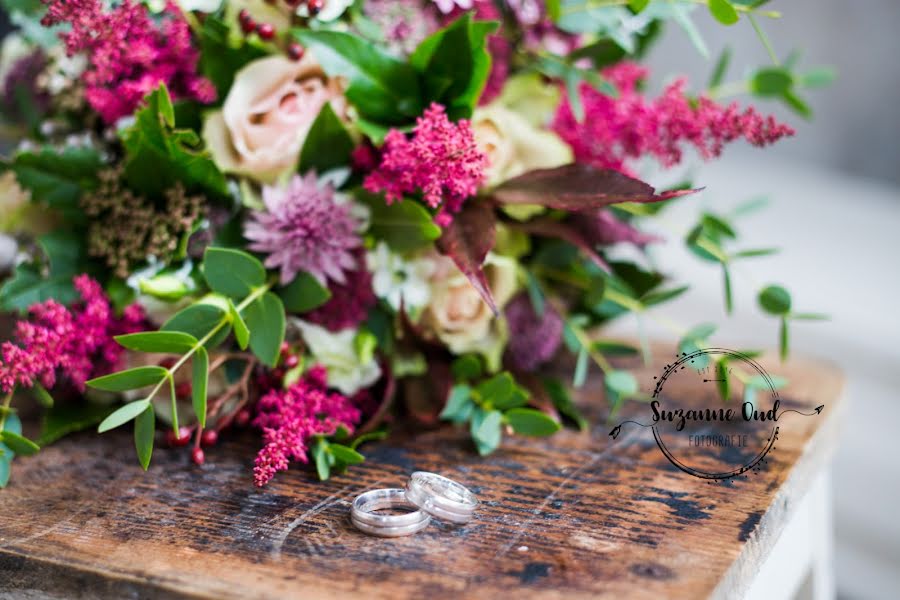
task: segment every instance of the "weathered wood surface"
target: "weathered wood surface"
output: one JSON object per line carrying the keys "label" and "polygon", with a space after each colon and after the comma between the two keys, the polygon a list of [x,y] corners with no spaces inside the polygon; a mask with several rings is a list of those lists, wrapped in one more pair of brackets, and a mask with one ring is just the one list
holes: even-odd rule
{"label": "weathered wood surface", "polygon": [[[447,427],[366,446],[367,463],[323,484],[299,467],[278,475],[265,490],[253,489],[250,473],[256,443],[250,431],[209,451],[204,467],[195,467],[184,450],[157,450],[149,474],[139,471],[128,432],[76,435],[31,458],[16,460],[10,488],[0,492],[0,597],[16,597],[26,591],[67,598],[117,597],[306,598],[382,597],[386,598],[527,597],[562,598],[627,596],[646,598],[733,597],[745,589],[812,476],[826,465],[836,427],[841,378],[831,366],[799,361],[785,367],[769,361],[773,374],[787,375],[792,382],[782,397],[801,406],[827,405],[821,417],[796,419],[784,428],[763,474],[715,486],[676,470],[662,455],[648,430],[628,430],[615,442],[607,436],[601,388],[593,381],[580,397],[596,426],[591,433],[565,432],[547,440],[506,440],[501,451],[482,459],[472,451],[465,434]],[[400,487],[413,470],[432,470],[452,477],[476,490],[483,502],[475,521],[460,528],[435,523],[416,536],[394,539],[371,538],[355,530],[348,519],[349,504],[357,493],[377,487]],[[655,367],[640,375],[641,386],[652,391]],[[698,399],[709,390],[679,390],[677,394]],[[634,405],[627,410],[646,411],[646,406]]]}

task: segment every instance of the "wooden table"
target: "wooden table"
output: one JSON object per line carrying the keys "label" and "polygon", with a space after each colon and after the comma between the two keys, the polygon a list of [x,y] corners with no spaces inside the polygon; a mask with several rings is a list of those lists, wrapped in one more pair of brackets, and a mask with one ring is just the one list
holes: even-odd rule
{"label": "wooden table", "polygon": [[[831,366],[796,360],[785,368],[769,360],[772,374],[786,375],[792,382],[781,396],[797,406],[827,406],[819,418],[799,419],[784,427],[764,474],[715,486],[676,470],[663,456],[647,430],[626,431],[616,442],[609,439],[601,388],[595,380],[579,395],[596,428],[589,433],[566,431],[546,440],[506,439],[502,449],[486,459],[476,456],[463,433],[448,427],[368,445],[366,464],[322,484],[300,467],[281,474],[263,491],[253,488],[250,471],[257,441],[250,431],[207,451],[207,465],[194,467],[185,451],[157,450],[149,474],[138,469],[129,432],[74,435],[31,458],[15,460],[11,486],[0,494],[0,597],[36,591],[54,597],[77,597],[342,598],[355,597],[404,598],[511,597],[574,598],[598,596],[652,598],[733,597],[747,592],[813,482],[827,466],[837,423],[841,378]],[[438,471],[469,485],[484,501],[476,520],[462,529],[436,523],[414,537],[393,539],[372,538],[354,530],[348,519],[349,502],[362,490],[402,485],[412,470]],[[658,365],[640,372],[641,385],[651,391]],[[647,411],[646,405],[631,404],[627,411]]]}

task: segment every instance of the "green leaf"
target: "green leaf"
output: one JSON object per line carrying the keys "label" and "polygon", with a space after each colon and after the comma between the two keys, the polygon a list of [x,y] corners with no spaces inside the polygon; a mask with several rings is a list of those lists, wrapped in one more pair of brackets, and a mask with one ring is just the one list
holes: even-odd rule
{"label": "green leaf", "polygon": [[649,4],[651,0],[628,0],[628,7],[636,14],[641,13]]}
{"label": "green leaf", "polygon": [[328,447],[328,442],[322,438],[319,438],[314,445],[312,449],[312,453],[316,467],[317,473],[320,480],[325,481],[330,477],[330,466]]}
{"label": "green leaf", "polygon": [[502,372],[478,384],[475,389],[478,398],[483,402],[490,403],[501,402],[511,395],[515,386],[515,382],[509,372]]}
{"label": "green leaf", "polygon": [[250,337],[249,344],[252,351],[263,363],[271,367],[276,366],[280,353],[281,344],[284,340],[285,330],[285,316],[284,307],[280,298],[271,292],[267,292],[262,296],[252,303],[244,310],[244,316],[250,331]]}
{"label": "green leaf", "polygon": [[153,297],[172,302],[180,299],[187,295],[194,290],[187,279],[170,273],[162,273],[149,278],[143,278],[139,279],[138,284],[141,293],[153,296]]}
{"label": "green leaf", "polygon": [[[554,23],[560,19],[561,15],[561,0],[546,0],[546,6],[547,14]],[[636,0],[639,1],[644,1],[649,2],[649,0]]]}
{"label": "green leaf", "polygon": [[790,315],[790,319],[796,320],[823,321],[830,320],[830,316],[826,314],[818,313],[794,313]]}
{"label": "green leaf", "polygon": [[580,431],[586,431],[590,428],[587,420],[581,413],[575,405],[569,393],[564,384],[560,381],[555,379],[545,378],[542,382],[544,389],[552,401],[554,406],[560,414],[572,420],[577,426]]}
{"label": "green leaf", "polygon": [[718,59],[709,81],[708,88],[710,89],[718,87],[722,82],[727,71],[731,60],[732,54],[731,48],[726,46],[723,50]]}
{"label": "green leaf", "polygon": [[486,36],[497,28],[494,22],[472,22],[470,13],[465,13],[448,26],[434,33],[419,44],[410,57],[410,63],[421,75],[424,82],[424,103],[437,102],[445,106],[451,119],[470,116],[487,80],[491,62],[486,46]]}
{"label": "green leaf", "polygon": [[141,467],[146,471],[149,467],[153,449],[155,430],[155,414],[152,406],[146,406],[148,407],[135,418],[134,437],[135,446]]}
{"label": "green leaf", "polygon": [[7,430],[0,432],[0,440],[10,449],[16,454],[24,456],[30,456],[38,452],[40,448],[37,444],[19,434]]}
{"label": "green leaf", "polygon": [[470,431],[478,451],[481,456],[485,456],[493,452],[499,447],[502,437],[502,430],[503,414],[497,410],[485,411],[477,409],[470,424]]}
{"label": "green leaf", "polygon": [[35,382],[31,389],[32,394],[39,403],[45,408],[51,408],[54,404],[54,400],[51,394],[40,384]]}
{"label": "green leaf", "polygon": [[98,428],[100,434],[120,426],[135,418],[147,409],[151,407],[151,403],[149,399],[144,399],[128,403],[121,407],[111,414],[101,422]]}
{"label": "green leaf", "polygon": [[115,340],[122,346],[128,349],[150,353],[184,353],[192,349],[199,341],[193,336],[185,333],[172,331],[155,331],[115,336]]}
{"label": "green leaf", "polygon": [[75,403],[66,402],[57,404],[43,413],[41,432],[37,442],[41,447],[46,446],[69,434],[87,429],[98,424],[115,410],[115,407],[102,404],[96,404],[88,402]]}
{"label": "green leaf", "polygon": [[223,341],[228,335],[230,328],[226,326],[227,322],[227,314],[221,306],[211,303],[201,302],[187,307],[174,315],[162,325],[161,330],[166,331],[178,331],[190,334],[199,340],[209,334],[214,328],[219,327],[215,335],[206,342],[205,347],[213,348]]}
{"label": "green leaf", "polygon": [[276,290],[283,302],[286,310],[295,313],[304,313],[320,306],[331,298],[331,292],[313,276],[306,272],[299,272],[292,282],[287,286]]}
{"label": "green leaf", "polygon": [[192,403],[194,412],[201,428],[206,427],[207,399],[207,395],[209,364],[208,353],[203,347],[199,347],[192,358]]}
{"label": "green leaf", "polygon": [[460,381],[467,381],[476,379],[482,375],[483,371],[483,367],[482,360],[478,354],[466,354],[456,359],[451,365],[451,369],[455,380]]}
{"label": "green leaf", "polygon": [[775,285],[769,285],[759,292],[758,299],[759,304],[762,309],[769,314],[777,316],[787,315],[790,311],[792,302],[790,294],[783,287]]}
{"label": "green leaf", "polygon": [[10,167],[20,185],[31,193],[32,202],[43,204],[59,212],[68,224],[84,223],[85,217],[79,203],[82,192],[93,189],[97,184],[96,173],[103,165],[99,152],[93,148],[78,146],[69,146],[59,149],[47,146],[39,149],[18,152],[12,159]]}
{"label": "green leaf", "polygon": [[592,350],[607,356],[634,356],[640,353],[639,349],[631,345],[611,340],[595,340],[591,345]]}
{"label": "green leaf", "polygon": [[320,173],[350,164],[350,156],[354,148],[354,142],[340,120],[335,114],[329,103],[325,103],[311,127],[306,137],[300,154],[299,165],[299,171],[304,173],[310,170],[314,170]]}
{"label": "green leaf", "polygon": [[625,398],[632,396],[637,393],[639,388],[637,381],[632,373],[622,370],[613,370],[605,373],[604,381],[606,388]]}
{"label": "green leaf", "polygon": [[540,411],[528,408],[514,408],[503,413],[505,420],[513,429],[517,433],[525,435],[544,437],[551,435],[560,429],[561,425],[551,417]]}
{"label": "green leaf", "polygon": [[250,332],[242,316],[233,303],[229,298],[228,302],[231,320],[236,340],[241,350],[245,350],[249,344]]}
{"label": "green leaf", "polygon": [[828,67],[821,67],[812,70],[800,75],[798,85],[805,88],[816,88],[828,86],[836,79],[837,75],[836,71],[832,68]]}
{"label": "green leaf", "polygon": [[46,278],[35,264],[22,264],[17,267],[14,276],[0,288],[0,309],[24,312],[30,305],[52,299],[63,304],[69,304],[81,298],[74,288],[73,281],[74,276],[89,271],[91,267],[87,263],[82,239],[76,232],[59,230],[43,235],[37,240],[49,264],[48,274]]}
{"label": "green leaf", "polygon": [[689,289],[689,285],[685,285],[675,288],[651,292],[646,294],[640,298],[640,302],[646,307],[652,306],[666,302],[679,296]]}
{"label": "green leaf", "polygon": [[338,461],[347,465],[358,464],[364,462],[365,458],[362,454],[351,448],[340,444],[330,443],[328,447],[331,453]]}
{"label": "green leaf", "polygon": [[780,249],[774,248],[763,248],[759,249],[750,249],[736,252],[731,255],[731,258],[752,258],[772,255],[778,253]]}
{"label": "green leaf", "polygon": [[388,204],[383,196],[372,194],[360,189],[354,193],[355,198],[370,209],[370,217],[369,234],[380,240],[384,240],[394,251],[402,253],[430,245],[441,236],[441,229],[434,223],[431,214],[420,204],[411,200],[405,200]]}
{"label": "green leaf", "polygon": [[402,124],[421,114],[423,106],[418,76],[410,65],[391,56],[372,44],[352,34],[334,31],[293,28],[290,34],[313,53],[325,72],[331,77],[344,77],[349,83],[345,95],[364,119],[386,124]]}
{"label": "green leaf", "polygon": [[750,82],[750,89],[752,93],[761,96],[781,96],[790,90],[793,84],[793,76],[786,70],[779,67],[768,67],[757,71],[754,75]]}
{"label": "green leaf", "polygon": [[0,457],[0,489],[5,488],[8,483],[10,476],[11,466],[11,462],[12,458],[6,454],[2,454]]}
{"label": "green leaf", "polygon": [[578,352],[575,369],[573,375],[573,387],[578,388],[583,386],[587,378],[589,363],[589,354],[586,348],[582,347]]}
{"label": "green leaf", "polygon": [[716,20],[725,25],[732,25],[738,22],[739,18],[738,13],[728,0],[709,0],[708,6],[711,13]]}
{"label": "green leaf", "polygon": [[156,384],[162,379],[168,376],[168,370],[160,366],[142,366],[118,372],[92,379],[85,383],[89,386],[101,390],[115,392],[119,392],[137,389]]}
{"label": "green leaf", "polygon": [[234,249],[210,247],[204,252],[203,269],[204,277],[213,291],[238,300],[245,298],[255,289],[265,284],[266,278],[266,271],[261,262],[250,254]]}
{"label": "green leaf", "polygon": [[733,310],[733,297],[731,281],[730,271],[726,263],[722,263],[723,275],[723,286],[726,313],[731,314]]}
{"label": "green leaf", "polygon": [[472,411],[475,406],[471,400],[471,389],[468,385],[462,384],[458,384],[452,388],[445,405],[440,415],[440,419],[449,420],[458,423],[466,422],[471,415]]}
{"label": "green leaf", "polygon": [[125,180],[133,191],[153,199],[162,197],[165,191],[181,182],[188,193],[202,193],[215,198],[224,198],[228,196],[225,176],[216,166],[197,133],[189,129],[176,129],[172,104],[165,86],[161,86],[146,96],[143,107],[136,112],[134,124],[122,133],[122,142],[125,150],[124,173]]}

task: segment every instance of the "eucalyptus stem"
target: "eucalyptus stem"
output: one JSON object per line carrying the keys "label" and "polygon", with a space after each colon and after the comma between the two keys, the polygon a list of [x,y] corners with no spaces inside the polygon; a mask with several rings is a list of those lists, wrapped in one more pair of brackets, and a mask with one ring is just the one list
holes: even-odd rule
{"label": "eucalyptus stem", "polygon": [[2,406],[4,410],[0,414],[0,431],[3,431],[5,424],[10,408],[13,395],[13,391],[11,391],[4,397],[3,401]]}
{"label": "eucalyptus stem", "polygon": [[[630,4],[630,0],[585,0],[585,3],[567,6],[561,10],[560,15],[575,14],[584,8],[600,8],[618,6],[626,6]],[[751,17],[757,15],[777,19],[782,16],[779,11],[765,10],[760,10],[755,7],[738,4],[732,4],[733,9],[740,13],[744,13]],[[710,0],[687,0],[695,4],[708,6]]]}
{"label": "eucalyptus stem", "polygon": [[[229,315],[225,314],[216,325],[174,364],[168,368],[166,374],[156,385],[146,399],[152,399],[159,391],[165,382],[169,381],[172,388],[172,395],[173,427],[176,434],[178,433],[177,413],[174,389],[174,375],[180,367],[184,365],[193,355],[211,339],[228,323]],[[271,281],[253,290],[240,304],[235,307],[239,313],[272,288],[274,282]]]}
{"label": "eucalyptus stem", "polygon": [[613,370],[613,368],[603,355],[592,348],[591,342],[584,330],[579,327],[569,326],[581,346],[587,351],[589,355],[604,373]]}

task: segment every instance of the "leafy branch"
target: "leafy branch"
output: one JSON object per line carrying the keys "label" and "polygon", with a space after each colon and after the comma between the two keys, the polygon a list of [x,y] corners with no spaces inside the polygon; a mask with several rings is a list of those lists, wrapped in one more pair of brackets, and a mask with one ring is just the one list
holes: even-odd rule
{"label": "leafy branch", "polygon": [[[130,334],[116,337],[116,341],[126,349],[144,352],[181,354],[170,367],[146,366],[133,368],[90,380],[87,385],[100,390],[120,392],[153,386],[150,392],[140,400],[129,402],[108,416],[98,427],[101,434],[135,419],[135,444],[142,467],[148,469],[153,446],[155,416],[152,401],[167,382],[172,406],[172,427],[178,435],[177,399],[175,388],[175,374],[190,360],[192,364],[192,401],[194,413],[201,429],[205,426],[207,410],[207,393],[209,370],[209,349],[218,345],[233,331],[239,347],[243,350],[249,346],[255,356],[263,363],[273,367],[277,363],[285,329],[285,309],[282,301],[272,290],[275,280],[268,278],[264,267],[255,257],[243,252],[221,248],[208,248],[204,256],[202,271],[212,293],[176,314],[163,325],[160,331]],[[301,277],[281,293],[288,299],[297,299],[296,286],[309,286],[308,279]]]}

